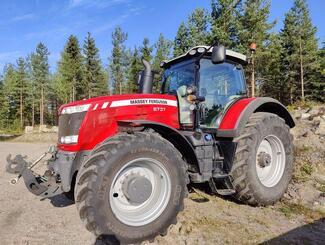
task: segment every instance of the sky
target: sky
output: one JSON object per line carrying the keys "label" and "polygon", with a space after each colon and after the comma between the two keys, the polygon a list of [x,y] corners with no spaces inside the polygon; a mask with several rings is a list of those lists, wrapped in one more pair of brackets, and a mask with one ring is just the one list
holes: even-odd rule
{"label": "sky", "polygon": [[[132,47],[141,45],[143,38],[148,37],[152,45],[157,39],[161,32],[166,37],[173,40],[176,34],[179,24],[187,19],[188,15],[196,8],[200,7],[210,9],[210,0],[166,0],[162,1],[144,0],[62,0],[58,1],[52,0],[1,0],[0,21],[0,72],[6,63],[15,63],[17,58],[26,56],[35,50],[37,44],[42,41],[48,48],[50,52],[49,60],[52,72],[54,71],[68,36],[72,34],[77,36],[81,45],[88,31],[94,36],[104,65],[106,65],[111,51],[111,34],[116,26],[120,26],[129,35],[125,46]],[[325,39],[325,17],[324,13],[325,5],[325,0],[307,0],[313,22],[317,29],[317,35],[320,45]],[[284,16],[293,4],[293,0],[272,0],[270,21],[277,20],[275,31],[282,29]]]}

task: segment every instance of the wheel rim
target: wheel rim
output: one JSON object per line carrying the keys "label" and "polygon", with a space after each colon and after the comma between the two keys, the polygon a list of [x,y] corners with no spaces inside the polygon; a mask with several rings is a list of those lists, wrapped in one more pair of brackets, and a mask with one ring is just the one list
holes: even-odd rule
{"label": "wheel rim", "polygon": [[260,181],[264,186],[268,187],[272,187],[276,185],[281,179],[283,175],[285,167],[285,150],[282,142],[279,138],[274,135],[267,135],[261,142],[257,150],[256,159],[256,165],[257,175]]}
{"label": "wheel rim", "polygon": [[121,168],[115,177],[111,186],[109,196],[109,200],[111,208],[116,217],[124,224],[132,226],[140,226],[148,224],[158,218],[165,209],[169,201],[171,193],[171,182],[169,174],[161,162],[150,158],[138,158],[129,162]]}

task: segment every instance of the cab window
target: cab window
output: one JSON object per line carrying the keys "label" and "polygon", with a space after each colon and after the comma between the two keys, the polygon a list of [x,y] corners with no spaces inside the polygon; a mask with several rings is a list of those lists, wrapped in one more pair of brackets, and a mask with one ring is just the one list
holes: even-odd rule
{"label": "cab window", "polygon": [[200,74],[199,91],[200,95],[205,97],[204,107],[205,107],[204,119],[203,117],[201,124],[207,127],[217,128],[219,124],[217,120],[226,106],[234,100],[242,96],[246,93],[246,90],[242,67],[240,65],[227,62],[220,64],[214,64],[208,59],[202,59],[200,62]]}

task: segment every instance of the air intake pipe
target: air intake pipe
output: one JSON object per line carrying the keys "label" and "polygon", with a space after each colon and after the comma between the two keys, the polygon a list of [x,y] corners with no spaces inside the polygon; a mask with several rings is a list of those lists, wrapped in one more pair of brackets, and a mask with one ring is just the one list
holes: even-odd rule
{"label": "air intake pipe", "polygon": [[142,62],[144,66],[144,70],[142,71],[141,78],[139,86],[139,93],[148,94],[152,93],[153,79],[154,76],[149,62],[143,59],[142,58]]}

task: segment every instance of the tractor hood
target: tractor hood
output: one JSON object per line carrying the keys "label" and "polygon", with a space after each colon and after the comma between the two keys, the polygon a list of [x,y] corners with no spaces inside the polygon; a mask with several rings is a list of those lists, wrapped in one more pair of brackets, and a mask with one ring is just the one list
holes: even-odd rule
{"label": "tractor hood", "polygon": [[126,120],[146,120],[164,124],[174,128],[179,128],[178,109],[177,99],[175,95],[153,94],[127,94],[123,95],[103,96],[69,103],[60,107],[59,112],[59,130],[58,147],[63,150],[70,151],[90,150],[99,143],[117,132],[118,128],[118,122]]}

